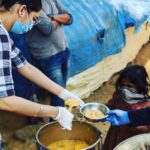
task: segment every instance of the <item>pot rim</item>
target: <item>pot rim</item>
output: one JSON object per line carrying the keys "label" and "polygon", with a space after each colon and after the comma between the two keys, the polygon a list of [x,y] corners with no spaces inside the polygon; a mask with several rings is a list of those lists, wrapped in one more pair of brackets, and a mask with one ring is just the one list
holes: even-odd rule
{"label": "pot rim", "polygon": [[[86,150],[94,147],[99,143],[102,137],[102,134],[98,128],[89,123],[82,121],[73,120],[73,122],[81,122],[87,124],[92,127],[95,129],[93,130],[96,130],[98,132],[99,136],[95,143],[86,148],[85,148],[81,150]],[[36,143],[37,143],[44,148],[48,150],[51,150],[46,147],[40,142],[38,137],[41,130],[47,126],[52,124],[59,123],[57,121],[53,121],[53,122],[48,123],[39,128],[37,132],[35,137]]]}

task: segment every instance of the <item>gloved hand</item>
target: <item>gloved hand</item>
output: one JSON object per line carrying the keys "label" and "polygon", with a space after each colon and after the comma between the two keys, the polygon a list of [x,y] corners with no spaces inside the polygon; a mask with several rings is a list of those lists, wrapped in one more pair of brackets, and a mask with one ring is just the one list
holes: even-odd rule
{"label": "gloved hand", "polygon": [[72,125],[73,117],[74,117],[72,113],[71,113],[64,107],[57,107],[59,108],[59,112],[57,116],[55,116],[57,117],[53,119],[56,120],[57,120],[60,125],[65,129],[70,130],[72,129]]}
{"label": "gloved hand", "polygon": [[130,123],[130,120],[128,116],[128,112],[127,111],[117,110],[112,110],[107,113],[108,115],[108,117],[104,120],[106,121],[108,121],[112,124],[110,125],[116,126],[125,125]]}
{"label": "gloved hand", "polygon": [[76,100],[80,101],[80,106],[84,105],[83,99],[82,101],[78,96],[77,96],[65,89],[66,90],[62,90],[64,91],[59,95],[57,96],[59,97],[65,101],[66,100],[72,98]]}

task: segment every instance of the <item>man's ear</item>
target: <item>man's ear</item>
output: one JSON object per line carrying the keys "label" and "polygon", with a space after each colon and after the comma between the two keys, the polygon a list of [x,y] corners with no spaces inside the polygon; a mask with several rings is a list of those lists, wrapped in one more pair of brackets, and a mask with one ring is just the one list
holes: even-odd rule
{"label": "man's ear", "polygon": [[18,13],[20,17],[22,17],[26,16],[27,10],[26,9],[26,5],[20,5],[18,9]]}

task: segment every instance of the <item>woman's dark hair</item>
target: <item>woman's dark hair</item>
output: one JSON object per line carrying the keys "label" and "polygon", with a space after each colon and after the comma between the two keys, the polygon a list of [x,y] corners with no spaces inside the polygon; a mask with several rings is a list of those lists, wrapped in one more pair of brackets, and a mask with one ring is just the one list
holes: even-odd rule
{"label": "woman's dark hair", "polygon": [[129,66],[124,69],[121,73],[120,76],[116,82],[116,89],[117,91],[119,87],[123,86],[122,83],[123,79],[129,80],[128,81],[136,86],[138,90],[138,92],[143,94],[146,95],[148,94],[149,86],[150,86],[149,81],[150,81],[147,73],[145,68],[143,66],[137,65],[131,65],[133,66]]}
{"label": "woman's dark hair", "polygon": [[34,12],[39,12],[42,8],[41,0],[3,0],[1,4],[1,6],[2,6],[7,10],[9,10],[14,4],[18,3],[24,5],[28,6],[27,7],[27,11],[29,12],[36,11]]}

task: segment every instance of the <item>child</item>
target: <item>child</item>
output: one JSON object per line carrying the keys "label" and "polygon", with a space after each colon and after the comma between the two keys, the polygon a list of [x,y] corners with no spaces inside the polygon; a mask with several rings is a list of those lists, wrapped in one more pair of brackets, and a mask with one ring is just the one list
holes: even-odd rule
{"label": "child", "polygon": [[[134,110],[142,108],[149,107],[150,107],[150,97],[148,96],[149,84],[149,80],[148,75],[144,67],[139,65],[133,65],[125,68],[121,73],[116,83],[116,90],[113,95],[112,99],[108,101],[107,106],[111,109]],[[121,126],[115,127],[116,126],[111,126],[107,134],[104,144],[103,150],[111,150],[117,145],[124,140],[130,137],[138,134],[150,132],[150,126],[140,126],[136,127],[129,125],[123,125],[125,126]]]}

